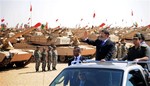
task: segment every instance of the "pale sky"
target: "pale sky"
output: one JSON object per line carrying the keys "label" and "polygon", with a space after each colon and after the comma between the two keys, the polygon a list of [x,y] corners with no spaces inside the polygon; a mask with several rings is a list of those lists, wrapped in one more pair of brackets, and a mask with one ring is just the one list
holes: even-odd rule
{"label": "pale sky", "polygon": [[[32,25],[36,24],[38,22],[45,24],[48,22],[48,26],[51,27],[55,27],[59,25],[62,26],[71,27],[75,27],[75,26],[80,24],[82,26],[88,25],[89,26],[94,25],[98,25],[97,26],[104,22],[108,25],[112,24],[112,26],[130,26],[135,22],[136,22],[141,26],[150,24],[150,0],[0,0],[0,19],[4,18],[6,20],[2,23],[8,23],[8,27],[15,27],[17,23],[22,24],[20,23],[26,24],[24,23],[28,23],[28,19],[31,15],[32,14]],[[30,11],[30,3],[32,6],[32,13]],[[93,19],[93,15],[94,11],[96,15]],[[133,16],[131,16],[131,12],[133,9]],[[58,22],[54,21],[58,18]],[[82,19],[83,17],[83,21],[79,21]],[[124,20],[122,23],[122,19]]]}

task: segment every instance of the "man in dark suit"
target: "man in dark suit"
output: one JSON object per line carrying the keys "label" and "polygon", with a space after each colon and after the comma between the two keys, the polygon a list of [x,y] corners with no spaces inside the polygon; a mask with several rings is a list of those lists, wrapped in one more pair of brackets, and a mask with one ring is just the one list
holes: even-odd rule
{"label": "man in dark suit", "polygon": [[109,37],[110,33],[105,29],[103,31],[102,29],[99,33],[99,37],[95,40],[92,40],[88,39],[88,35],[89,34],[85,33],[83,39],[82,37],[83,41],[84,42],[85,42],[91,45],[96,46],[96,61],[108,61],[112,60],[113,55],[115,51],[115,43],[110,40]]}
{"label": "man in dark suit", "polygon": [[80,47],[76,46],[75,46],[73,50],[73,55],[75,55],[71,58],[69,58],[68,62],[68,66],[70,66],[72,64],[77,64],[82,62],[85,58],[81,55],[81,51]]}

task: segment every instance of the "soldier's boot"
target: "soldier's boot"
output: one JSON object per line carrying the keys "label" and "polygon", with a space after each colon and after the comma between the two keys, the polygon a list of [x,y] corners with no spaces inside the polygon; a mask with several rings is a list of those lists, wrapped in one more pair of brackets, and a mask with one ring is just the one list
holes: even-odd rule
{"label": "soldier's boot", "polygon": [[50,67],[49,66],[48,71],[50,71]]}
{"label": "soldier's boot", "polygon": [[42,69],[43,72],[47,70],[43,69]]}
{"label": "soldier's boot", "polygon": [[36,69],[36,72],[40,71],[38,70],[40,69]]}
{"label": "soldier's boot", "polygon": [[54,66],[52,70],[56,70],[56,68]]}

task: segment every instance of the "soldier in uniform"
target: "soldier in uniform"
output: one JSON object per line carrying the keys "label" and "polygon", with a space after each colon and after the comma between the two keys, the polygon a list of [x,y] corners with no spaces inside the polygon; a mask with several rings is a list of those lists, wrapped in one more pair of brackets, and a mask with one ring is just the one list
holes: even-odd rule
{"label": "soldier in uniform", "polygon": [[39,70],[40,63],[42,55],[41,54],[40,48],[41,47],[37,46],[35,51],[34,54],[36,64],[35,65],[36,72],[40,71]]}
{"label": "soldier in uniform", "polygon": [[46,57],[47,55],[46,48],[43,48],[41,62],[42,60],[42,71],[45,71],[46,63]]}
{"label": "soldier in uniform", "polygon": [[[130,48],[129,48],[128,52],[126,56],[121,59],[123,60],[134,61],[138,61],[136,62],[141,61],[148,61],[149,60],[149,56],[147,52],[147,48],[146,47],[141,45],[141,39],[142,39],[141,35],[137,34],[139,35],[135,35],[133,38],[133,42],[134,46]],[[146,64],[144,63],[139,63],[141,66],[145,68],[146,66]]]}
{"label": "soldier in uniform", "polygon": [[54,44],[52,51],[52,70],[56,70],[57,61],[58,57],[58,52],[57,54],[56,46]]}
{"label": "soldier in uniform", "polygon": [[48,46],[48,52],[47,63],[47,67],[49,72],[51,68],[50,69],[52,62],[52,49],[54,49],[50,46]]}
{"label": "soldier in uniform", "polygon": [[117,48],[117,54],[116,58],[119,60],[120,60],[127,55],[128,48],[127,48],[126,44],[125,39],[120,39],[122,40],[118,43]]}

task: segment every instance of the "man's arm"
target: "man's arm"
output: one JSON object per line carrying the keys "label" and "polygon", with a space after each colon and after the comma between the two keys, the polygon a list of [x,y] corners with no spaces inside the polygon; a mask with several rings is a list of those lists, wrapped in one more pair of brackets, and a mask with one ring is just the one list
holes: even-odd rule
{"label": "man's arm", "polygon": [[149,58],[146,56],[144,57],[135,59],[134,61],[148,61]]}
{"label": "man's arm", "polygon": [[89,44],[90,45],[96,46],[96,39],[95,41],[93,40],[87,39],[82,42],[84,42]]}

